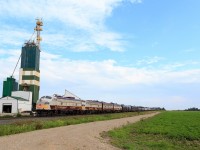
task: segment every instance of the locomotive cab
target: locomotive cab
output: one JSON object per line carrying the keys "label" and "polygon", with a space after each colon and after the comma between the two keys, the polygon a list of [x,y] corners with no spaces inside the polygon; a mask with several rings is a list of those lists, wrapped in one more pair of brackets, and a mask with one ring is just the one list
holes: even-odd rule
{"label": "locomotive cab", "polygon": [[37,101],[36,106],[36,110],[50,110],[50,101],[52,101],[52,97],[50,96],[44,96],[42,97]]}

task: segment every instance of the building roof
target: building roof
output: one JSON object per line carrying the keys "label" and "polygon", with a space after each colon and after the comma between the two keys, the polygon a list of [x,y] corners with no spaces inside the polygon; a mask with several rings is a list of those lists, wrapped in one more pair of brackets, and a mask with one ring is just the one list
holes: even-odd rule
{"label": "building roof", "polygon": [[28,99],[20,98],[22,97],[11,96],[11,97],[21,101],[30,101]]}
{"label": "building roof", "polygon": [[5,96],[7,97],[1,97],[0,100],[16,100],[25,101],[29,101],[29,100],[21,98],[22,97],[9,96]]}
{"label": "building roof", "polygon": [[5,96],[7,97],[1,97],[0,100],[18,100],[16,98],[9,96]]}

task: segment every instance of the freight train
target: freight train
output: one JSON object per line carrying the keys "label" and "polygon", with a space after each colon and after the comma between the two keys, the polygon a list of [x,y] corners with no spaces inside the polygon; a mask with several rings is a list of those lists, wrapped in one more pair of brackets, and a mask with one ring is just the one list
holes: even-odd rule
{"label": "freight train", "polygon": [[95,100],[83,100],[66,90],[64,95],[62,96],[55,94],[52,96],[44,96],[40,98],[37,102],[36,107],[36,112],[38,116],[49,115],[53,115],[72,114],[84,114],[103,113],[107,113],[122,112],[139,111],[150,110],[150,107],[149,109],[146,107],[142,107],[127,105],[123,105],[115,103],[111,103]]}

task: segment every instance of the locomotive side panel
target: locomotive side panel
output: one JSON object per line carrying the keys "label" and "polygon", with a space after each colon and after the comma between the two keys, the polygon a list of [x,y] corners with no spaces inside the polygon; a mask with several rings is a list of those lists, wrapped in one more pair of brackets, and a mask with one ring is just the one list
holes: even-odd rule
{"label": "locomotive side panel", "polygon": [[114,104],[114,111],[118,112],[122,111],[122,106],[118,104]]}
{"label": "locomotive side panel", "polygon": [[113,103],[109,103],[103,102],[103,112],[114,112],[114,104]]}
{"label": "locomotive side panel", "polygon": [[86,101],[85,110],[91,110],[98,111],[102,111],[102,102],[96,101],[88,100]]}
{"label": "locomotive side panel", "polygon": [[68,100],[59,99],[55,100],[54,99],[51,103],[50,101],[50,106],[52,110],[81,110],[83,109],[84,111],[84,107],[82,105],[82,101],[76,100]]}

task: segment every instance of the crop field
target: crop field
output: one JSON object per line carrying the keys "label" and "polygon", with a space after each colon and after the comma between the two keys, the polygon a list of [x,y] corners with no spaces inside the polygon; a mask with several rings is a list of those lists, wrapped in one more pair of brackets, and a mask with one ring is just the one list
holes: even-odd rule
{"label": "crop field", "polygon": [[153,112],[127,112],[125,113],[118,113],[91,115],[82,115],[72,116],[68,116],[61,118],[50,120],[44,120],[41,116],[41,120],[23,120],[12,123],[13,124],[0,125],[0,136],[8,135],[26,132],[43,129],[52,128],[57,127],[70,125],[75,124],[85,123],[90,122],[107,120],[116,119],[126,117],[131,117],[133,116],[151,113]]}
{"label": "crop field", "polygon": [[113,130],[108,132],[106,136],[109,136],[112,144],[123,149],[146,149],[156,149],[160,150],[167,149],[183,150],[185,149],[190,150],[200,149],[200,112],[194,112],[174,111],[169,112],[163,112],[156,116],[152,118],[146,119],[134,124],[129,124],[121,128]]}

